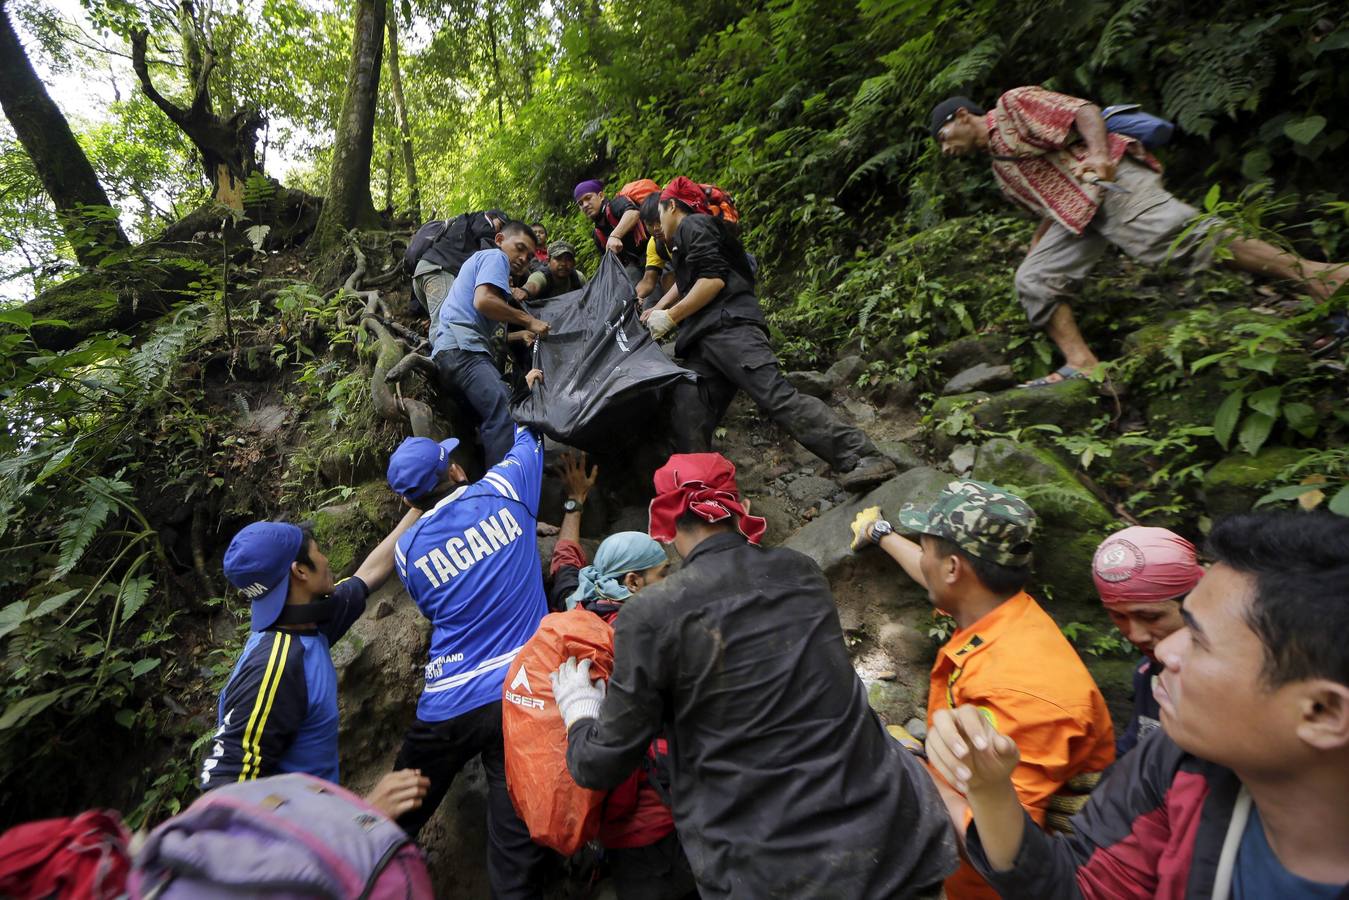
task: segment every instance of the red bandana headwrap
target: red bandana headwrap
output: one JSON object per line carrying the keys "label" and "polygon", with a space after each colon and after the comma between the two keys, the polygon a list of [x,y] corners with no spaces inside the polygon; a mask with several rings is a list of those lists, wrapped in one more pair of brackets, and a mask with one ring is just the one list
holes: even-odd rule
{"label": "red bandana headwrap", "polygon": [[661,192],[660,198],[662,202],[672,200],[677,200],[681,201],[691,208],[694,213],[708,214],[709,210],[705,193],[699,185],[684,176],[678,176],[669,183]]}
{"label": "red bandana headwrap", "polygon": [[1177,599],[1189,593],[1198,583],[1205,572],[1196,560],[1196,550],[1190,542],[1166,529],[1156,527],[1132,526],[1114,534],[1099,546],[1093,558],[1093,577],[1103,603],[1149,603]]}
{"label": "red bandana headwrap", "polygon": [[651,537],[666,543],[673,541],[676,530],[676,521],[686,510],[710,523],[721,522],[734,517],[739,531],[753,544],[759,543],[766,529],[766,519],[749,515],[740,498],[735,478],[735,466],[718,453],[698,453],[694,454],[674,454],[654,475],[655,496],[649,507]]}

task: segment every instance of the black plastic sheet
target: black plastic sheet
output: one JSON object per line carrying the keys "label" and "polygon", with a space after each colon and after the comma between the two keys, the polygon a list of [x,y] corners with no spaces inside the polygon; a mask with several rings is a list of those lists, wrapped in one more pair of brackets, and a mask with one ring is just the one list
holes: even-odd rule
{"label": "black plastic sheet", "polygon": [[668,359],[640,322],[635,291],[614,254],[606,253],[594,278],[580,290],[524,305],[528,313],[550,324],[550,332],[534,344],[533,364],[544,372],[544,382],[512,407],[515,420],[572,447],[599,453],[614,446],[617,436],[649,432],[662,422],[660,391],[679,380],[695,381],[696,376]]}

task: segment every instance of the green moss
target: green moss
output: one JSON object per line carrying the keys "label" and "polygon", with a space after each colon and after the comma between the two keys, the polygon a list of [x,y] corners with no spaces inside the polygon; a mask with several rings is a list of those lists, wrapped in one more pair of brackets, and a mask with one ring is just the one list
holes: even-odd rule
{"label": "green moss", "polygon": [[977,478],[1017,490],[1033,507],[1041,520],[1050,523],[1070,524],[1084,530],[1112,528],[1116,519],[1104,506],[1074,475],[1068,468],[1047,450],[998,437],[979,446],[974,472]]}
{"label": "green moss", "polygon": [[327,555],[331,568],[340,577],[350,573],[393,526],[398,504],[384,480],[368,482],[357,487],[352,494],[341,502],[313,510],[306,517],[313,521],[315,537],[321,550]]}
{"label": "green moss", "polygon": [[987,430],[1004,431],[1019,425],[1034,424],[1053,424],[1068,432],[1086,428],[1095,414],[1098,402],[1097,386],[1089,381],[1077,379],[1049,386],[1034,388],[1016,388],[993,395],[988,402],[980,405],[973,410],[974,421]]}
{"label": "green moss", "polygon": [[1206,473],[1203,486],[1204,503],[1209,515],[1215,518],[1247,511],[1283,470],[1298,461],[1307,451],[1277,446],[1263,449],[1254,456],[1238,453],[1221,460]]}
{"label": "green moss", "polygon": [[999,438],[980,446],[974,469],[975,477],[1014,490],[1030,504],[1037,514],[1035,541],[1035,582],[1046,609],[1061,623],[1099,615],[1099,604],[1091,577],[1091,560],[1099,543],[1120,524],[1111,512],[1085,487],[1063,463],[1044,449]]}

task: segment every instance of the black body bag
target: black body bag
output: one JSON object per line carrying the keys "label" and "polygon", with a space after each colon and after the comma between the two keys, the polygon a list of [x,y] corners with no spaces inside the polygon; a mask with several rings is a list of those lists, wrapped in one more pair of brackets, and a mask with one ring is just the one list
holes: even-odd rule
{"label": "black body bag", "polygon": [[544,372],[544,382],[512,407],[513,416],[519,424],[529,426],[564,444],[595,453],[607,452],[631,434],[649,434],[663,422],[661,391],[679,380],[695,381],[697,376],[670,361],[640,322],[635,292],[615,254],[606,253],[594,278],[581,289],[536,302],[525,302],[526,311],[550,325],[550,331],[533,346],[533,365]]}

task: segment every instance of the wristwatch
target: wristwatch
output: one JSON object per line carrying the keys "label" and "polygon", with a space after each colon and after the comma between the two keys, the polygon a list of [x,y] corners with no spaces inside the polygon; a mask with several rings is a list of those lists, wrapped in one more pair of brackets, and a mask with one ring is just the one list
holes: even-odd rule
{"label": "wristwatch", "polygon": [[567,498],[563,504],[564,513],[571,513],[581,511],[582,504],[574,498]]}
{"label": "wristwatch", "polygon": [[872,524],[869,533],[869,539],[874,543],[878,544],[883,537],[893,533],[893,526],[887,521],[883,519],[879,519]]}

